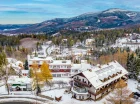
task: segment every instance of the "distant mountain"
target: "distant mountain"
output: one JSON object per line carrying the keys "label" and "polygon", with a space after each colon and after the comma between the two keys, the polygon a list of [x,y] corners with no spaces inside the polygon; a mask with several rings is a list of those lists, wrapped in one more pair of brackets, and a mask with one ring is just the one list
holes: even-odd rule
{"label": "distant mountain", "polygon": [[7,24],[3,25],[5,24],[0,24],[0,31],[3,31],[14,30],[22,28],[26,28],[27,27],[31,25],[29,24]]}
{"label": "distant mountain", "polygon": [[134,26],[132,25],[140,24],[140,12],[130,11],[120,9],[116,8],[112,8],[114,9],[109,9],[101,12],[95,13],[87,13],[71,18],[58,18],[50,20],[45,21],[41,23],[39,23],[32,25],[26,26],[23,28],[11,31],[9,32],[16,33],[30,33],[39,32],[54,33],[59,31],[60,30],[68,30],[83,31],[99,29],[104,29],[117,28],[121,28],[129,26]]}

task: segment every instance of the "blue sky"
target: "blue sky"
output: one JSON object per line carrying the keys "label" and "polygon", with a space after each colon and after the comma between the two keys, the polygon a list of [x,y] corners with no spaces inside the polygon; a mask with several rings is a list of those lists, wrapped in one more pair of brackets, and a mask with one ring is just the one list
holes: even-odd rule
{"label": "blue sky", "polygon": [[76,16],[84,13],[91,12],[96,12],[105,10],[111,8],[118,8],[130,10],[135,11],[140,11],[140,0],[0,0],[0,24],[21,24],[32,23],[36,23],[41,22],[46,20],[55,18],[59,18],[63,17],[64,18]]}

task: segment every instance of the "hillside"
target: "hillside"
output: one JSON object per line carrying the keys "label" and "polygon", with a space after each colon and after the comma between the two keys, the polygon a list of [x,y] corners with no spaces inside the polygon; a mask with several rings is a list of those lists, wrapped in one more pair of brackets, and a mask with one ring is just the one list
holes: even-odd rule
{"label": "hillside", "polygon": [[26,48],[30,49],[35,48],[36,48],[36,44],[39,40],[31,38],[24,38],[20,40],[20,46]]}
{"label": "hillside", "polygon": [[24,28],[19,29],[11,31],[9,32],[16,33],[32,33],[39,32],[54,33],[60,30],[68,30],[83,31],[87,31],[98,29],[104,29],[117,28],[121,28],[129,26],[134,26],[132,25],[140,24],[140,12],[130,11],[120,9],[114,8],[116,9],[109,9],[101,12],[95,13],[87,13],[80,15],[76,17],[70,18],[58,18],[50,20],[45,21],[41,23],[36,24],[28,26]]}

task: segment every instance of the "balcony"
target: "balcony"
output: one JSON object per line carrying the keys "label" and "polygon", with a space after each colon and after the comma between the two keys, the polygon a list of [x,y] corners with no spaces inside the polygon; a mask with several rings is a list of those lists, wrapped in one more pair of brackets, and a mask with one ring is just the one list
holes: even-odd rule
{"label": "balcony", "polygon": [[87,87],[92,87],[89,85],[85,82],[80,81],[80,79],[76,79],[75,77],[74,81],[78,83]]}
{"label": "balcony", "polygon": [[76,87],[72,87],[72,92],[79,94],[88,94],[88,90],[87,89],[83,87],[83,88]]}
{"label": "balcony", "polygon": [[70,72],[70,69],[51,69],[51,72]]}
{"label": "balcony", "polygon": [[102,89],[96,90],[96,93],[92,92],[93,91],[88,91],[89,93],[93,95],[97,95],[101,93],[105,93],[103,92],[108,91],[109,93],[108,89],[112,89],[113,90],[114,89],[117,82],[113,82],[108,85],[105,85],[107,86],[100,88]]}

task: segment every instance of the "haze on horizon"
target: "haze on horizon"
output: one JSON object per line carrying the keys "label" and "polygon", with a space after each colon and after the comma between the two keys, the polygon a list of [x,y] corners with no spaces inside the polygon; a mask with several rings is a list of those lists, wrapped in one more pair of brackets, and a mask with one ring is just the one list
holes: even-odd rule
{"label": "haze on horizon", "polygon": [[87,0],[0,0],[0,24],[27,24],[38,23],[47,20],[55,18],[64,18],[73,17],[84,13],[91,12],[96,12],[105,10],[111,8],[117,8],[129,10],[134,11],[140,11],[140,0],[99,0],[88,0],[88,3]]}

